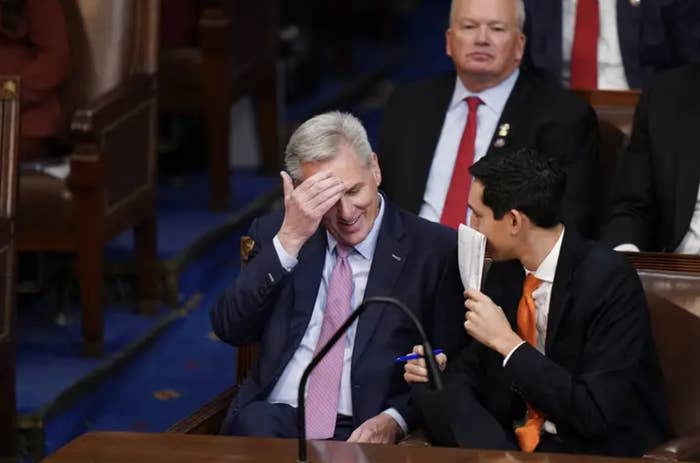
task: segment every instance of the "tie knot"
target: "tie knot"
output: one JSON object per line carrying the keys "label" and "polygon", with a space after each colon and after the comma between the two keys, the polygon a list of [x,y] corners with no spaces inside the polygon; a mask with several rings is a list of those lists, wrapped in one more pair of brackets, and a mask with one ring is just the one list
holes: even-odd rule
{"label": "tie knot", "polygon": [[526,276],[525,281],[523,287],[523,294],[531,295],[534,291],[538,288],[542,281],[535,276],[534,273],[531,273]]}
{"label": "tie knot", "polygon": [[337,257],[340,259],[344,259],[348,257],[353,248],[345,245],[337,244],[335,249]]}
{"label": "tie knot", "polygon": [[465,98],[466,101],[470,112],[475,111],[478,107],[479,105],[483,104],[483,102],[479,97],[475,96],[470,96]]}

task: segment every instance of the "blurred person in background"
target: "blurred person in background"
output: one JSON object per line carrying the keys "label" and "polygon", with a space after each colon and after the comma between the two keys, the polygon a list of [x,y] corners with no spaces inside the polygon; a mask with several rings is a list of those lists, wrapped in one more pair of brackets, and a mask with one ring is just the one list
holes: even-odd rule
{"label": "blurred person in background", "polygon": [[35,159],[47,152],[47,144],[61,129],[61,109],[59,99],[59,88],[69,73],[69,50],[65,19],[59,0],[0,0],[0,74],[17,75],[21,78],[21,128],[20,161],[27,161]]}

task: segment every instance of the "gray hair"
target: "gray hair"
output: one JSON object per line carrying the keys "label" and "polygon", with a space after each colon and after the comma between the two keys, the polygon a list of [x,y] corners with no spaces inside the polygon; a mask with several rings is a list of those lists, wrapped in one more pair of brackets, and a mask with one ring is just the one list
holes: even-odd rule
{"label": "gray hair", "polygon": [[301,180],[301,171],[303,163],[328,160],[336,156],[341,146],[345,144],[353,148],[359,158],[370,165],[372,157],[372,151],[366,131],[360,121],[351,114],[338,111],[333,111],[318,115],[308,120],[296,129],[290,138],[285,151],[285,162],[288,173],[296,181]]}
{"label": "gray hair", "polygon": [[[524,29],[524,27],[526,16],[524,0],[514,0],[516,8],[516,25],[521,33]],[[454,17],[455,5],[458,0],[452,0],[451,3],[449,20],[451,25]]]}

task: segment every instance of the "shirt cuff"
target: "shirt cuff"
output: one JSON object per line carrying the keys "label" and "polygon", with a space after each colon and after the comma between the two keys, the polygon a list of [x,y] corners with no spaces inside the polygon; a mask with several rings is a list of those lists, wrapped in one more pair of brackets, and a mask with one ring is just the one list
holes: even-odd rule
{"label": "shirt cuff", "polygon": [[296,258],[288,254],[283,247],[277,235],[275,235],[273,239],[273,245],[281,265],[286,271],[291,272],[298,262]]}
{"label": "shirt cuff", "polygon": [[504,359],[502,365],[505,368],[507,364],[507,363],[512,355],[518,348],[524,344],[525,344],[525,341],[523,340],[512,349]]}
{"label": "shirt cuff", "polygon": [[634,244],[630,243],[624,243],[617,245],[614,249],[615,251],[626,252],[640,252],[640,251],[639,247]]}
{"label": "shirt cuff", "polygon": [[393,418],[399,426],[403,432],[403,435],[406,436],[408,431],[408,426],[404,419],[400,414],[395,408],[389,408],[383,411],[383,413],[387,414]]}

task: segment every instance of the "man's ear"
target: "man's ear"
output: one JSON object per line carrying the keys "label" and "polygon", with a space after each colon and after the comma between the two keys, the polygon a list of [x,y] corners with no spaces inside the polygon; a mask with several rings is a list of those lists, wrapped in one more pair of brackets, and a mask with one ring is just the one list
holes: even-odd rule
{"label": "man's ear", "polygon": [[517,235],[523,227],[525,220],[527,220],[527,217],[519,211],[515,209],[510,209],[506,214],[509,222],[511,235]]}
{"label": "man's ear", "polygon": [[377,186],[378,188],[381,183],[382,177],[380,168],[378,160],[376,153],[372,153],[371,161],[370,166],[372,173],[373,176],[375,180]]}

